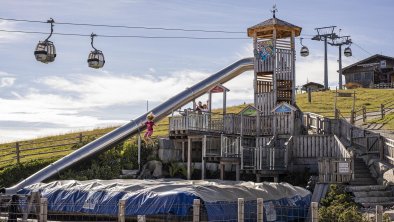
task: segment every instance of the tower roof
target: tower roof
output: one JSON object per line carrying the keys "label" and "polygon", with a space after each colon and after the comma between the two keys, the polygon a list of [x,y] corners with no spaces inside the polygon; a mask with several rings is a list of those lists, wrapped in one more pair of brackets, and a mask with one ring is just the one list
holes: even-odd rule
{"label": "tower roof", "polygon": [[294,29],[295,35],[295,36],[299,36],[301,32],[302,28],[287,22],[274,17],[251,27],[247,28],[247,33],[249,37],[253,37],[255,32],[257,37],[260,37],[268,35],[273,33],[273,30],[276,29],[277,31],[277,38],[284,38],[291,37],[291,33]]}

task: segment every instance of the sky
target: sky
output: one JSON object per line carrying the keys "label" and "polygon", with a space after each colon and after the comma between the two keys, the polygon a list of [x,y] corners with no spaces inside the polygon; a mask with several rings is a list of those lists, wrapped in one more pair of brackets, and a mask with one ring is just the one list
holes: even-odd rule
{"label": "sky", "polygon": [[[300,44],[297,38],[296,85],[302,85],[308,81],[323,82],[324,46],[322,42],[307,39],[316,34],[314,28],[335,25],[342,35],[350,35],[354,43],[351,47],[353,51],[353,57],[343,57],[343,67],[375,54],[394,56],[394,46],[391,40],[394,33],[391,22],[387,17],[394,9],[394,2],[390,0],[369,1],[365,0],[330,1],[314,0],[185,0],[115,0],[111,1],[97,0],[76,1],[42,0],[0,0],[0,18],[45,21],[52,17],[56,22],[135,26],[232,31],[245,33],[210,33],[78,26],[55,24],[54,32],[83,34],[114,35],[172,36],[239,38],[216,40],[171,39],[113,38],[96,37],[94,43],[95,47],[103,51],[106,59],[105,66],[101,69],[90,69],[86,61],[91,48],[90,37],[52,35],[51,40],[56,45],[57,55],[55,62],[46,65],[36,61],[33,54],[36,44],[48,35],[0,32],[0,142],[13,141],[82,130],[123,124],[145,113],[147,100],[151,109],[180,91],[202,80],[242,58],[253,56],[252,41],[246,34],[247,28],[272,17],[271,8],[276,3],[278,10],[276,17],[303,28],[301,36],[305,38],[303,42],[310,49],[310,57],[299,57]],[[224,85],[231,90],[228,94],[228,104],[233,105],[253,101],[252,72],[247,72]],[[7,21],[0,19],[0,30],[7,30],[49,32],[50,28],[49,24]],[[338,80],[338,47],[328,47],[329,86],[336,87]],[[214,108],[220,108],[221,100],[220,95],[213,98]],[[205,101],[206,97],[199,99]]]}

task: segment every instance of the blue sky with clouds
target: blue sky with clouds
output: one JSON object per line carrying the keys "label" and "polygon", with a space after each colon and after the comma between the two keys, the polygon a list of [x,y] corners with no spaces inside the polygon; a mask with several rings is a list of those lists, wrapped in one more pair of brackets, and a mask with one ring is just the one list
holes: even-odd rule
{"label": "blue sky with clouds", "polygon": [[[279,10],[277,17],[303,28],[302,34],[307,38],[315,34],[314,27],[336,25],[342,29],[342,34],[350,34],[355,43],[373,54],[378,53],[393,56],[394,47],[391,40],[394,30],[388,17],[394,9],[394,2],[390,0],[367,1],[363,0],[332,1],[314,0],[247,0],[243,1],[229,0],[148,0],[88,1],[0,0],[0,17],[45,21],[51,17],[58,22],[84,23],[194,29],[239,31],[246,33],[236,34],[208,33],[93,27],[63,25],[55,24],[55,32],[107,35],[193,36],[198,37],[246,37],[237,40],[140,39],[134,38],[95,38],[95,46],[104,52],[107,62],[102,70],[89,69],[86,60],[91,49],[89,37],[79,37],[54,35],[51,39],[56,44],[57,56],[55,63],[43,64],[35,61],[33,51],[38,41],[45,39],[45,35],[0,32],[0,142],[92,128],[102,126],[121,124],[145,112],[145,104],[148,99],[152,107],[162,102],[176,93],[216,72],[241,58],[252,56],[251,41],[246,35],[247,28],[271,17],[270,9],[275,2]],[[304,39],[311,52],[309,57],[297,57],[297,84],[304,84],[307,80],[323,82],[323,43]],[[225,85],[232,90],[229,94],[229,105],[252,101],[252,73],[246,73]],[[0,30],[49,31],[49,24],[4,21],[0,20]],[[338,48],[329,47],[329,77],[330,85],[336,85],[338,78],[336,72],[337,68]],[[369,54],[353,44],[354,57],[344,58],[344,66],[369,56]],[[220,97],[214,103],[219,107]],[[297,40],[297,53],[300,48]]]}

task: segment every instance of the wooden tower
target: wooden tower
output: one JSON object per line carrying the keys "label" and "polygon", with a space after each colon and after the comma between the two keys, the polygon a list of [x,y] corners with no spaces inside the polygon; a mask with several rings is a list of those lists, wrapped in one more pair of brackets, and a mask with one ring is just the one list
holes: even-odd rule
{"label": "wooden tower", "polygon": [[248,36],[253,38],[253,42],[255,58],[254,73],[255,71],[254,86],[254,101],[255,105],[262,113],[262,115],[270,115],[273,109],[280,103],[285,102],[293,106],[295,102],[295,37],[299,36],[301,32],[301,27],[296,26],[275,17],[275,9],[272,18],[247,29]]}

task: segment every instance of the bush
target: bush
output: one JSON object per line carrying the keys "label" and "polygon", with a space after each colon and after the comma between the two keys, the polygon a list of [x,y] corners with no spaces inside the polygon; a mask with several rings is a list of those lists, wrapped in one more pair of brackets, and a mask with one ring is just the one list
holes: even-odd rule
{"label": "bush", "polygon": [[0,187],[8,187],[12,186],[16,184],[23,179],[24,179],[43,168],[55,161],[58,159],[54,158],[51,158],[53,159],[39,160],[39,159],[19,164],[13,165],[4,169],[0,171]]}
{"label": "bush", "polygon": [[344,187],[336,185],[331,185],[327,194],[325,198],[320,201],[321,206],[319,209],[319,221],[324,222],[338,221],[339,222],[367,222],[368,220],[358,211],[358,207],[352,199],[350,195],[344,191]]}
{"label": "bush", "polygon": [[[62,171],[57,175],[47,180],[48,181],[59,179],[65,180],[66,179],[82,180],[99,179],[115,179],[119,177],[122,168],[129,169],[138,169],[138,146],[136,140],[128,141],[121,143],[102,153],[89,158],[87,160],[79,162],[79,163],[64,171]],[[39,160],[39,159],[11,166],[0,170],[0,187],[9,187],[15,184],[57,160],[57,158],[51,158],[53,159]],[[153,147],[146,147],[142,146],[141,153],[141,164],[143,165],[149,160],[156,157],[152,156],[151,154],[155,148]],[[76,149],[86,144],[95,139],[94,137],[87,137],[80,143],[74,147]]]}

